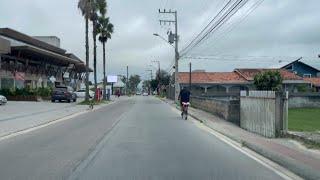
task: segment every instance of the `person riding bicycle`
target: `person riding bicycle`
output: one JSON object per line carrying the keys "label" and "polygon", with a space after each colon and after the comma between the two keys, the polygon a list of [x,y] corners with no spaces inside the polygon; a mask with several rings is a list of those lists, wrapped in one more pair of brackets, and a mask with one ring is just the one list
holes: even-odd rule
{"label": "person riding bicycle", "polygon": [[191,95],[190,91],[185,87],[182,87],[184,88],[180,91],[178,99],[180,100],[181,112],[182,110],[181,116],[183,113],[183,103],[189,103],[190,99],[190,95]]}

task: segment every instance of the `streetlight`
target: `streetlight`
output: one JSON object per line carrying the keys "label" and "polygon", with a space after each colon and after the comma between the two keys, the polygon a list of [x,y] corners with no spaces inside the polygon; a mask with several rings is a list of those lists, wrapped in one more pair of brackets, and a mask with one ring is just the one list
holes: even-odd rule
{"label": "streetlight", "polygon": [[[176,24],[176,33],[174,34],[174,38],[175,46],[169,42],[163,37],[160,35],[156,33],[153,34],[153,35],[158,37],[165,41],[166,42],[175,49],[175,79],[175,101],[178,101],[179,90],[180,90],[178,79],[178,72],[179,74],[178,65],[178,61],[180,57],[178,50],[178,42],[177,27],[177,23]],[[177,22],[177,20],[175,21]]]}
{"label": "streetlight", "polygon": [[158,37],[167,43],[174,48],[175,48],[175,46],[167,41],[167,39],[160,35],[156,33],[153,33],[154,36]]}

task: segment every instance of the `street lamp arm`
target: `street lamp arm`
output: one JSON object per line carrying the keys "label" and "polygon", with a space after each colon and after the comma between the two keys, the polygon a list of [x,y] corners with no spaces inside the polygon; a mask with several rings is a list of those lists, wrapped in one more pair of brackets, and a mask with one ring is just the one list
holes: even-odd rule
{"label": "street lamp arm", "polygon": [[153,35],[158,37],[167,43],[174,48],[176,47],[174,45],[169,43],[164,37],[156,33],[153,34]]}

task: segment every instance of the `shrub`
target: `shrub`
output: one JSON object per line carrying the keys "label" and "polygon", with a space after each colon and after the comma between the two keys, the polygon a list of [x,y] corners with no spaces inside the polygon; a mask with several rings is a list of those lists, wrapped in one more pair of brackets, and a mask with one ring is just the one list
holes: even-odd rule
{"label": "shrub", "polygon": [[37,91],[37,95],[43,97],[47,97],[51,96],[52,90],[51,88],[47,87],[45,88],[38,88]]}
{"label": "shrub", "polygon": [[6,96],[36,96],[47,97],[51,96],[52,90],[52,89],[48,87],[46,88],[41,88],[33,89],[27,88],[5,89],[0,89],[0,94]]}
{"label": "shrub", "polygon": [[281,90],[281,86],[283,79],[279,71],[266,71],[261,73],[260,73],[255,76],[254,79],[254,84],[258,91],[259,90],[268,90],[277,91]]}

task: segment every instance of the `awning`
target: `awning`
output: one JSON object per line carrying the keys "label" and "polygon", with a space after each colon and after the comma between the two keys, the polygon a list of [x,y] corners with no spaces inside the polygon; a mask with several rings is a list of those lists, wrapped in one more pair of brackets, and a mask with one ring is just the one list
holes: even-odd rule
{"label": "awning", "polygon": [[13,53],[15,51],[27,54],[27,55],[34,56],[45,59],[49,59],[53,62],[55,62],[58,64],[62,64],[66,65],[71,64],[78,64],[79,62],[79,61],[59,54],[42,49],[34,47],[28,46],[14,46],[10,48]]}
{"label": "awning", "polygon": [[[78,63],[80,64],[76,64],[76,68],[77,72],[84,73],[82,72],[86,72],[86,65],[83,63]],[[90,68],[89,67],[89,72],[93,72],[94,71]]]}

